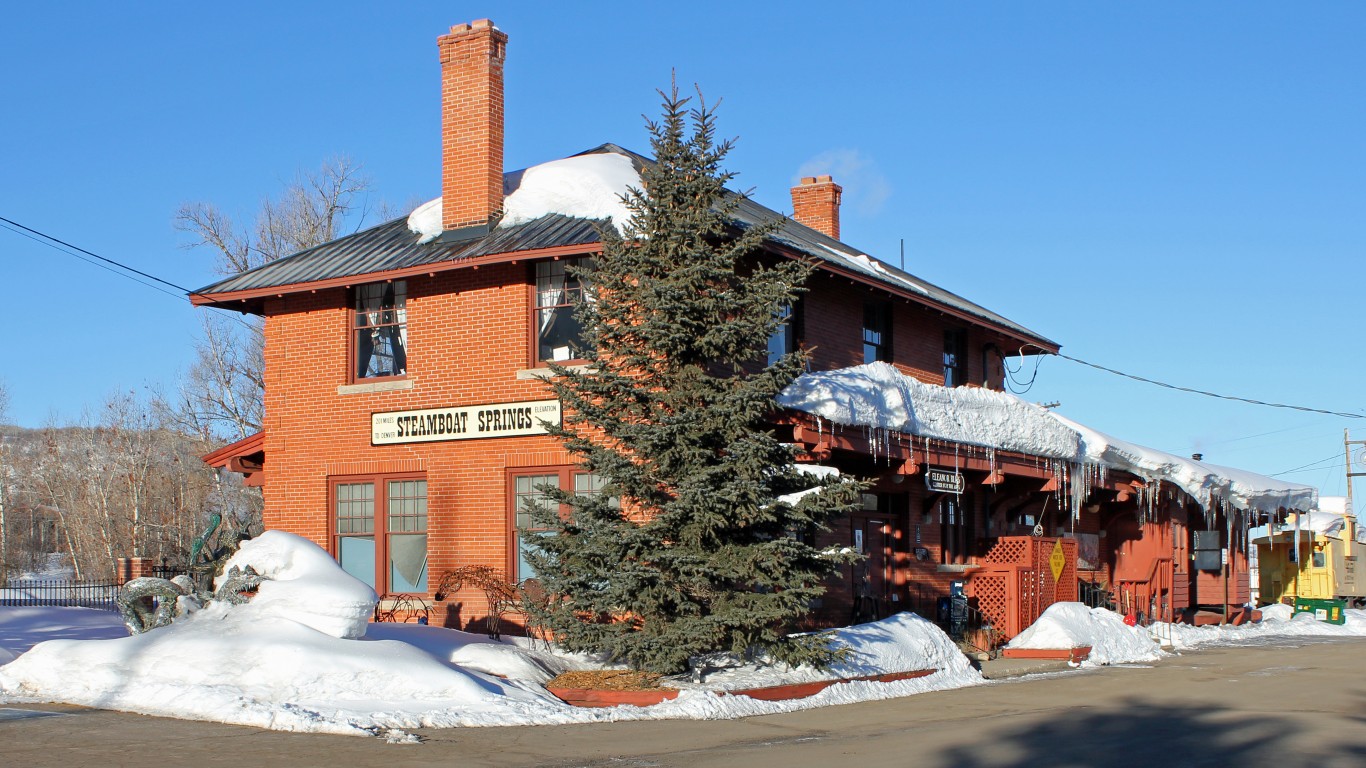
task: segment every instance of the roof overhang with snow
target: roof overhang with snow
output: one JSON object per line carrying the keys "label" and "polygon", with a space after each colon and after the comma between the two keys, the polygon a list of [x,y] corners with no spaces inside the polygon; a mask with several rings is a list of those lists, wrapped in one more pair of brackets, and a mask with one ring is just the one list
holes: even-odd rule
{"label": "roof overhang with snow", "polygon": [[812,415],[830,424],[976,447],[988,452],[1005,451],[1069,465],[1075,503],[1082,501],[1086,478],[1100,474],[1089,469],[1123,471],[1150,483],[1167,483],[1184,491],[1208,511],[1224,504],[1235,509],[1269,512],[1313,509],[1318,503],[1317,489],[1237,469],[1200,462],[1114,438],[1007,393],[973,387],[948,388],[921,382],[882,362],[831,371],[803,374],[777,398],[780,406]]}

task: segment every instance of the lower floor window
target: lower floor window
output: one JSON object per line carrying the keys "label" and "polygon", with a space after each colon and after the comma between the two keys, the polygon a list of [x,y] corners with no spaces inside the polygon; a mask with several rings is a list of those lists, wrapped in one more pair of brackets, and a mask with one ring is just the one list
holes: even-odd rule
{"label": "lower floor window", "polygon": [[[572,491],[575,495],[594,495],[604,492],[604,481],[600,476],[569,467],[556,467],[520,470],[510,476],[509,496],[512,537],[515,546],[512,561],[513,580],[520,581],[537,576],[526,557],[528,549],[534,549],[536,537],[555,535],[537,523],[532,510],[554,504],[546,494],[546,488],[551,487]],[[560,514],[567,514],[567,509],[560,508]]]}
{"label": "lower floor window", "polygon": [[427,588],[427,481],[420,476],[377,476],[334,479],[332,485],[334,552],[343,570],[373,587],[381,594],[400,593],[425,593]]}

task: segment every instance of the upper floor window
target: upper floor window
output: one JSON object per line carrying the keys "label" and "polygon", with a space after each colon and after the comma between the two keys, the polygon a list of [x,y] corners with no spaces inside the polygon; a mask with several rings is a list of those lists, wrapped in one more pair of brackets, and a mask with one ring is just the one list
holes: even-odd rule
{"label": "upper floor window", "polygon": [[401,280],[359,286],[355,291],[355,308],[353,323],[353,372],[355,380],[402,376],[406,375],[407,355],[406,298],[406,282]]}
{"label": "upper floor window", "polygon": [[891,302],[866,301],[864,308],[863,337],[863,360],[865,364],[880,361],[891,362]]}
{"label": "upper floor window", "polygon": [[779,324],[768,340],[767,351],[767,365],[772,365],[782,357],[797,350],[800,331],[800,305],[783,305],[778,314]]}
{"label": "upper floor window", "polygon": [[575,306],[583,295],[583,285],[577,276],[570,274],[566,267],[582,267],[588,262],[584,257],[540,262],[536,264],[536,295],[533,320],[536,337],[536,362],[564,362],[581,358],[583,346],[583,326],[574,315]]}
{"label": "upper floor window", "polygon": [[943,367],[944,387],[954,387],[963,385],[967,383],[966,332],[960,329],[953,329],[944,331]]}

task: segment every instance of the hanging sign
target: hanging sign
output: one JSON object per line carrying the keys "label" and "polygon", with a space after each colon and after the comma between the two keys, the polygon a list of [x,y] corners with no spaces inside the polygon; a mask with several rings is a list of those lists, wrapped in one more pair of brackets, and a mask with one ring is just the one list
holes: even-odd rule
{"label": "hanging sign", "polygon": [[1063,570],[1066,564],[1066,557],[1063,549],[1062,540],[1056,541],[1049,560],[1050,568],[1055,582],[1059,581]]}
{"label": "hanging sign", "polygon": [[458,407],[376,413],[372,414],[372,445],[378,445],[547,434],[544,423],[559,425],[562,417],[559,400],[542,400]]}
{"label": "hanging sign", "polygon": [[927,488],[933,492],[961,494],[965,488],[965,479],[958,471],[928,469],[925,476]]}

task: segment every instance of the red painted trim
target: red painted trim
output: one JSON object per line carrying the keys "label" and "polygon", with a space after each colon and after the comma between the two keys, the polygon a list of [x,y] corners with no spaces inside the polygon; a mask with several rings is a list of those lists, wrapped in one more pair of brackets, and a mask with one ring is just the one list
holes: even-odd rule
{"label": "red painted trim", "polygon": [[[510,575],[510,581],[517,582],[529,577],[520,574],[518,569],[520,558],[519,545],[520,541],[516,523],[518,501],[515,488],[516,478],[524,476],[543,476],[556,475],[561,489],[573,491],[575,474],[585,473],[581,466],[572,464],[560,464],[531,467],[519,467],[505,469],[505,505],[506,517],[505,538],[506,544],[505,573]],[[562,516],[568,516],[568,508],[562,504],[559,511]]]}
{"label": "red painted trim", "polygon": [[[339,564],[340,539],[344,536],[338,531],[337,510],[337,487],[341,484],[371,483],[374,487],[374,496],[372,504],[373,523],[371,535],[375,541],[375,589],[382,596],[389,595],[389,539],[390,535],[417,534],[430,535],[431,529],[430,505],[428,509],[427,527],[420,531],[390,531],[388,524],[389,513],[388,485],[389,481],[416,480],[427,480],[426,471],[412,472],[334,475],[326,476],[328,494],[327,509],[329,538],[328,551]],[[434,588],[429,570],[427,591],[419,594],[427,598]],[[428,542],[428,555],[430,556],[431,538]],[[427,490],[430,501],[430,483]],[[345,534],[349,536],[365,534]]]}
{"label": "red painted trim", "polygon": [[1006,648],[1002,650],[1003,657],[1008,658],[1054,660],[1062,660],[1079,663],[1089,657],[1091,646],[1082,646],[1069,649],[1018,649]]}
{"label": "red painted trim", "polygon": [[205,463],[216,468],[226,466],[231,458],[247,456],[263,450],[265,437],[263,431],[249,436],[218,449],[201,457]]}
{"label": "red painted trim", "polygon": [[[782,685],[746,689],[709,691],[715,695],[747,696],[758,700],[771,701],[791,700],[809,697],[833,685],[855,681],[892,682],[923,677],[933,674],[938,670],[928,669]],[[608,707],[622,705],[649,706],[676,698],[682,691],[675,689],[657,689],[642,691],[621,691],[568,688],[547,688],[549,692],[569,704],[580,707]]]}
{"label": "red painted trim", "polygon": [[[352,286],[358,284],[521,260],[570,255],[589,255],[601,253],[603,249],[601,242],[509,252],[465,259],[456,259],[399,269],[263,288],[217,293],[190,293],[191,304],[198,306],[242,302],[310,290]],[[871,287],[877,288],[916,304],[934,309],[974,325],[995,331],[1007,339],[1027,342],[1050,354],[1059,352],[1060,346],[1041,337],[1030,334],[1021,334],[1005,326],[930,299],[920,293],[878,281],[859,272],[842,268],[827,261],[815,261],[817,268]],[[774,243],[767,246],[773,252],[786,258],[814,261],[812,257]]]}

